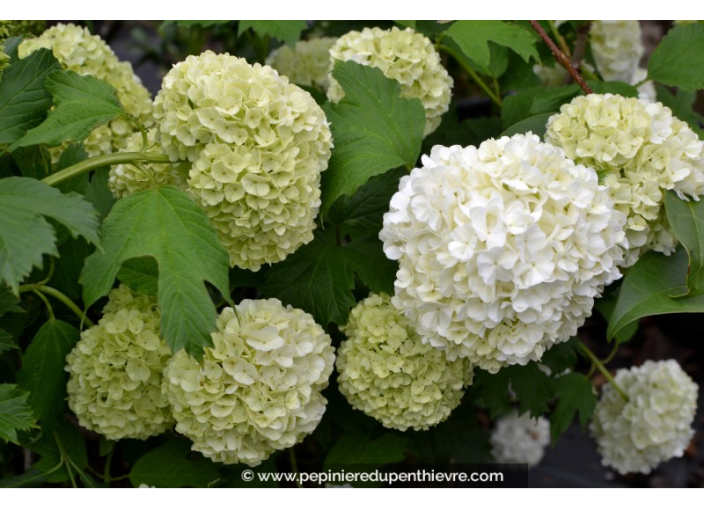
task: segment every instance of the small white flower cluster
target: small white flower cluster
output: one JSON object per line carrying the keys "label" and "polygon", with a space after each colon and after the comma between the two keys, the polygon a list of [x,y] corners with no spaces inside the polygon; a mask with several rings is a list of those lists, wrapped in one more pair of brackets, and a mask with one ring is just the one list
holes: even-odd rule
{"label": "small white flower cluster", "polygon": [[527,412],[519,416],[518,411],[514,409],[511,413],[500,418],[496,423],[491,435],[492,455],[497,463],[515,463],[526,464],[530,467],[537,465],[542,460],[546,446],[550,443],[550,422],[542,416],[537,419],[533,418]]}
{"label": "small white flower cluster", "polygon": [[225,308],[217,320],[217,331],[212,334],[214,347],[205,349],[202,364],[181,350],[172,358],[165,369],[163,386],[177,421],[176,430],[194,441],[193,449],[216,461],[228,464],[242,462],[255,467],[275,451],[291,447],[314,430],[322,418],[327,401],[320,393],[328,384],[335,358],[330,338],[309,314],[289,306],[285,307],[276,299],[254,301],[244,299],[236,309]]}
{"label": "small white flower cluster", "polygon": [[[350,61],[380,69],[386,77],[395,80],[401,84],[401,96],[408,98],[419,98],[425,109],[426,119],[424,137],[433,132],[441,124],[441,117],[449,108],[453,81],[442,64],[439,56],[432,43],[427,37],[409,28],[401,31],[397,26],[388,31],[376,27],[350,32],[339,38],[330,50],[330,71],[334,68],[335,60]],[[344,96],[344,90],[331,75],[328,97],[332,102],[339,102]]]}
{"label": "small white flower cluster", "polygon": [[287,45],[283,45],[272,52],[266,59],[266,64],[277,70],[281,76],[285,76],[293,83],[298,85],[318,87],[324,91],[328,89],[329,83],[330,49],[337,39],[329,37],[324,37],[303,41],[298,41],[293,49]]}
{"label": "small white flower cluster", "polygon": [[[127,113],[134,116],[147,127],[154,125],[151,96],[134,72],[130,63],[119,61],[113,51],[99,36],[91,35],[88,29],[71,24],[57,24],[44,32],[40,37],[23,40],[18,49],[19,58],[23,58],[40,48],[52,49],[54,56],[64,68],[82,75],[89,75],[106,82],[116,89],[118,98]],[[90,157],[124,150],[131,134],[136,130],[131,121],[122,116],[105,125],[101,126],[94,130],[84,142],[84,146]]]}
{"label": "small white flower cluster", "polygon": [[495,374],[501,367],[540,359],[546,348],[570,338],[591,313],[594,300],[607,285],[621,276],[618,266],[623,260],[625,215],[615,210],[605,187],[598,184],[597,173],[568,159],[562,150],[540,142],[537,136],[530,134],[485,141],[478,147],[434,147],[422,166],[401,179],[399,190],[393,197],[380,235],[387,258],[399,261],[393,303],[407,315],[426,343],[446,350],[450,360],[460,356]]}
{"label": "small white flower cluster", "polygon": [[314,221],[320,205],[320,175],[327,168],[332,146],[331,133],[324,113],[309,94],[290,82],[269,66],[249,65],[245,59],[207,51],[199,56],[191,56],[173,67],[165,77],[154,104],[158,128],[156,138],[172,161],[187,159],[193,163],[186,186],[205,210],[229,253],[231,265],[256,271],[265,263],[276,263],[313,239]]}
{"label": "small white flower cluster", "polygon": [[349,340],[343,341],[338,351],[337,364],[339,389],[353,407],[378,420],[386,427],[404,431],[408,429],[425,430],[446,419],[459,404],[465,389],[471,382],[473,373],[467,361],[460,359],[448,361],[443,352],[423,343],[406,318],[390,302],[390,298],[384,294],[372,294],[352,309],[348,323],[340,328],[347,336]]}
{"label": "small white flower cluster", "polygon": [[162,372],[172,352],[160,336],[160,324],[161,314],[154,299],[133,293],[127,286],[122,285],[109,293],[109,301],[103,310],[104,314],[98,324],[82,332],[80,340],[67,357],[66,371],[70,373],[67,389],[69,406],[76,415],[81,426],[97,432],[112,440],[127,438],[143,439],[160,434],[171,427],[173,423],[168,401],[161,391]]}
{"label": "small white flower cluster", "polygon": [[629,247],[624,266],[631,266],[642,253],[651,249],[668,254],[674,252],[676,241],[665,221],[663,202],[666,190],[674,190],[682,198],[690,197],[696,199],[704,193],[704,159],[702,155],[704,145],[686,123],[673,116],[671,110],[660,103],[648,104],[638,99],[609,94],[591,94],[577,97],[561,107],[560,113],[549,118],[545,138],[547,142],[563,149],[568,157],[579,163],[595,169],[608,189],[617,209],[628,216],[627,233]]}
{"label": "small white flower cluster", "polygon": [[697,403],[698,387],[674,360],[656,362],[646,361],[642,366],[619,370],[614,379],[616,383],[627,395],[628,401],[610,383],[604,384],[602,396],[596,407],[590,429],[597,442],[603,465],[611,467],[622,474],[638,472],[647,474],[659,464],[672,458],[682,456],[695,433],[691,426],[695,417]]}

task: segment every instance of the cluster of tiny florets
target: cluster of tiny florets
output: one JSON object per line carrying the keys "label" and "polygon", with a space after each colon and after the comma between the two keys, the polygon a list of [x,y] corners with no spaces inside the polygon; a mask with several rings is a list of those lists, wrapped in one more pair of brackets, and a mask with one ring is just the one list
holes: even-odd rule
{"label": "cluster of tiny florets", "polygon": [[348,323],[340,329],[349,337],[339,347],[337,363],[339,389],[353,407],[378,420],[386,427],[404,431],[409,428],[416,430],[424,430],[446,419],[459,404],[465,388],[472,381],[472,370],[467,360],[459,359],[449,362],[443,352],[423,343],[403,314],[392,305],[388,296],[373,294],[352,309]]}
{"label": "cluster of tiny florets", "polygon": [[160,335],[160,315],[155,299],[134,293],[125,284],[109,293],[109,300],[103,311],[103,315],[98,324],[82,332],[80,340],[67,357],[66,369],[70,374],[68,385],[68,403],[82,426],[99,433],[112,440],[127,438],[143,439],[160,434],[171,427],[173,423],[168,401],[161,391],[162,372],[172,352]]}
{"label": "cluster of tiny florets", "polygon": [[[350,32],[339,38],[330,50],[330,71],[334,68],[335,61],[351,61],[380,69],[386,77],[395,80],[401,84],[401,96],[408,98],[419,98],[425,109],[426,122],[424,136],[433,132],[441,124],[441,117],[449,108],[453,81],[442,64],[439,55],[428,38],[410,28],[404,30],[394,27],[390,30],[385,30],[376,27]],[[328,98],[334,102],[339,102],[344,96],[344,91],[334,78],[330,77],[330,85],[328,89]]]}
{"label": "cluster of tiny florets", "polygon": [[268,66],[252,65],[237,57],[207,51],[199,56],[192,56],[174,66],[164,79],[162,88],[155,101],[155,114],[158,124],[157,140],[172,161],[188,160],[193,163],[187,182],[188,189],[205,210],[229,253],[231,265],[257,271],[263,263],[276,263],[313,239],[314,221],[320,205],[320,175],[327,168],[332,146],[331,133],[324,113],[310,95]]}
{"label": "cluster of tiny florets", "polygon": [[615,382],[628,397],[627,401],[610,382],[603,386],[603,394],[595,409],[590,429],[597,442],[603,465],[611,467],[622,474],[638,472],[647,474],[660,463],[683,455],[694,434],[692,427],[696,412],[698,387],[674,360],[657,362],[646,361],[642,366],[619,370],[615,376]]}
{"label": "cluster of tiny florets", "polygon": [[[88,29],[69,24],[59,24],[45,31],[41,36],[23,41],[18,48],[19,57],[24,58],[39,48],[47,48],[52,50],[54,56],[64,68],[82,75],[89,75],[106,82],[116,89],[118,98],[127,113],[135,117],[146,127],[153,125],[151,96],[134,72],[130,63],[119,61],[113,51],[99,36],[91,35]],[[118,117],[107,124],[99,127],[92,132],[84,142],[84,146],[90,157],[124,150],[129,137],[136,129],[132,122],[124,117]]]}
{"label": "cluster of tiny florets", "polygon": [[519,416],[516,409],[510,413],[500,418],[496,423],[491,435],[492,454],[496,462],[503,463],[519,463],[535,466],[542,460],[546,447],[550,442],[550,422],[542,416],[536,419],[525,413]]}
{"label": "cluster of tiny florets", "polygon": [[337,39],[329,37],[324,37],[303,41],[298,41],[293,49],[286,44],[273,51],[266,60],[267,64],[278,71],[280,75],[286,76],[291,82],[298,85],[318,87],[323,90],[327,90],[329,83],[330,49]]}
{"label": "cluster of tiny florets", "polygon": [[537,136],[530,134],[485,141],[478,147],[434,147],[422,166],[401,179],[399,190],[393,197],[380,234],[387,257],[399,261],[393,302],[408,317],[426,342],[446,350],[451,360],[456,356],[467,357],[473,364],[495,373],[503,366],[539,360],[546,349],[573,336],[592,309],[604,286],[619,278],[623,252],[625,215],[614,210],[606,188],[599,185],[595,171],[569,160],[561,149],[540,142]]}
{"label": "cluster of tiny florets", "polygon": [[639,67],[639,64],[644,52],[644,48],[641,39],[641,31],[639,22],[634,20],[594,20],[589,31],[592,52],[597,67],[604,80],[631,83]]}
{"label": "cluster of tiny florets", "polygon": [[172,359],[164,372],[164,389],[172,406],[173,414],[177,421],[176,430],[193,440],[193,449],[216,461],[229,464],[242,462],[252,466],[259,464],[275,451],[291,447],[313,431],[321,420],[327,401],[320,393],[328,384],[335,357],[330,338],[309,314],[289,306],[285,307],[276,299],[254,301],[244,299],[236,309],[225,308],[217,320],[217,330],[212,336],[214,347],[205,349],[202,363],[180,350]]}
{"label": "cluster of tiny florets", "polygon": [[591,94],[573,99],[571,103],[562,106],[560,112],[549,119],[545,141],[561,148],[576,162],[593,168],[599,173],[602,183],[606,185],[617,209],[628,216],[627,235],[630,247],[624,265],[632,265],[643,252],[652,249],[668,254],[675,250],[676,241],[665,221],[663,203],[666,190],[673,190],[683,199],[688,197],[696,199],[704,192],[704,160],[701,156],[704,146],[694,131],[689,126],[672,115],[672,111],[660,103],[647,104],[639,99],[607,94]]}

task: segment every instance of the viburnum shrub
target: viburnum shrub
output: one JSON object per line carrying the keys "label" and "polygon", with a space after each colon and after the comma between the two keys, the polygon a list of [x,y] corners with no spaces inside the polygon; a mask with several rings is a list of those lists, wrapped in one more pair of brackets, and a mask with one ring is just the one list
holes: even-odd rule
{"label": "viburnum shrub", "polygon": [[[500,462],[537,466],[570,427],[628,484],[688,451],[697,426],[698,383],[702,376],[686,350],[667,343],[666,313],[704,313],[704,142],[695,93],[704,87],[704,69],[693,65],[704,51],[704,24],[659,22],[667,31],[653,51],[647,54],[638,21],[421,21],[373,22],[236,21],[166,22],[156,25],[159,42],[143,48],[142,26],[125,31],[116,25],[0,21],[0,486],[246,487],[245,467],[267,472],[317,471],[350,464],[380,467]],[[162,75],[140,78],[141,67],[119,59],[111,47],[115,35],[132,41]]]}

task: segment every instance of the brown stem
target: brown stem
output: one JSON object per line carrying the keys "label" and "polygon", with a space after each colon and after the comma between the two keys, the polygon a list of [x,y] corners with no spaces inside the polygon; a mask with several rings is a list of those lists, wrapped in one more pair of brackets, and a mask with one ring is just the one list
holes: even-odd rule
{"label": "brown stem", "polygon": [[569,59],[555,44],[549,36],[539,24],[536,20],[528,20],[538,34],[548,46],[559,63],[566,69],[576,82],[587,94],[591,94],[593,92],[580,75],[572,65]]}
{"label": "brown stem", "polygon": [[587,40],[588,36],[591,26],[591,21],[587,21],[587,22],[579,27],[577,33],[577,39],[572,59],[572,66],[577,70],[579,70],[581,66],[581,62],[584,56],[587,44]]}

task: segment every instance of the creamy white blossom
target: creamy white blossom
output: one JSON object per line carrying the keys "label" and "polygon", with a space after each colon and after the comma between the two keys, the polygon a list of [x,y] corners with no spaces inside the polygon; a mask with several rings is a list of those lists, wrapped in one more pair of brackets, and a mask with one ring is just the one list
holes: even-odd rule
{"label": "creamy white blossom", "polygon": [[579,163],[592,167],[599,173],[601,182],[606,185],[617,209],[628,216],[627,233],[629,248],[624,265],[631,266],[642,253],[651,249],[669,254],[675,250],[676,241],[665,220],[663,203],[666,190],[674,190],[681,199],[697,198],[704,193],[704,145],[687,124],[674,117],[671,110],[660,103],[648,104],[638,99],[609,94],[590,94],[577,97],[561,107],[560,113],[549,118],[545,138],[547,142],[563,149],[568,157]]}
{"label": "creamy white blossom", "polygon": [[163,369],[172,353],[160,335],[161,314],[154,298],[137,294],[124,285],[111,291],[101,319],[98,324],[82,332],[80,340],[66,358],[66,369],[70,374],[67,388],[69,406],[76,415],[81,426],[99,433],[111,440],[126,438],[145,439],[169,429],[173,423],[168,401],[161,391]]}
{"label": "creamy white blossom", "polygon": [[595,409],[590,429],[597,442],[603,465],[613,468],[622,474],[639,472],[647,474],[659,464],[672,458],[682,456],[695,433],[692,427],[697,405],[698,387],[674,360],[656,362],[647,360],[642,366],[619,370],[614,377],[615,382],[627,395],[628,401],[609,382],[602,387],[603,394]]}
{"label": "creamy white blossom", "polygon": [[324,37],[308,40],[298,41],[293,49],[287,45],[283,45],[273,51],[266,59],[266,64],[277,70],[279,74],[285,76],[293,83],[300,85],[317,87],[323,90],[327,90],[329,83],[330,49],[337,39],[330,37]]}
{"label": "creamy white blossom", "polygon": [[617,266],[622,262],[625,215],[614,210],[606,188],[599,185],[595,171],[569,161],[562,150],[540,142],[537,136],[530,134],[485,141],[478,147],[434,147],[430,155],[422,157],[423,165],[401,179],[399,190],[392,198],[380,235],[387,257],[399,261],[393,301],[411,321],[426,342],[446,350],[449,358],[465,357],[480,367],[495,373],[503,366],[539,360],[546,349],[573,336],[590,312],[603,287],[621,276]]}
{"label": "creamy white blossom", "polygon": [[[400,30],[397,26],[388,31],[375,27],[347,33],[339,38],[330,50],[330,70],[332,71],[336,60],[351,61],[380,69],[386,77],[395,80],[401,84],[401,97],[419,98],[425,109],[426,121],[424,137],[433,132],[441,124],[441,117],[449,108],[453,81],[443,66],[439,55],[428,38],[410,28]],[[334,102],[339,102],[344,96],[344,90],[331,75],[327,98]]]}
{"label": "creamy white blossom", "polygon": [[237,311],[226,307],[217,319],[217,331],[212,334],[214,347],[205,349],[202,363],[180,350],[171,360],[165,370],[163,387],[177,421],[176,430],[193,440],[193,449],[216,461],[228,464],[242,462],[255,467],[275,451],[291,447],[313,431],[321,420],[327,401],[320,393],[328,384],[335,357],[330,338],[309,314],[289,306],[285,307],[276,299],[263,300],[244,300],[237,307]]}
{"label": "creamy white blossom", "polygon": [[511,413],[500,418],[496,423],[491,435],[492,455],[495,461],[501,463],[514,463],[527,464],[532,467],[538,464],[542,459],[546,448],[550,442],[550,422],[542,416],[536,419],[531,417],[529,413],[525,413],[519,416],[518,411],[514,409]]}
{"label": "creamy white blossom", "polygon": [[626,83],[631,83],[640,63],[644,50],[641,40],[641,31],[639,21],[631,20],[594,20],[591,25],[590,34],[592,53],[598,69],[602,77],[608,81],[622,81]]}
{"label": "creamy white blossom", "polygon": [[338,351],[337,364],[339,389],[353,407],[378,420],[386,427],[404,431],[409,428],[424,430],[446,419],[459,404],[466,386],[472,382],[472,371],[468,361],[460,359],[449,362],[443,352],[423,343],[406,318],[390,302],[390,296],[373,294],[352,308],[347,325],[340,328],[349,338],[341,344]]}

